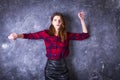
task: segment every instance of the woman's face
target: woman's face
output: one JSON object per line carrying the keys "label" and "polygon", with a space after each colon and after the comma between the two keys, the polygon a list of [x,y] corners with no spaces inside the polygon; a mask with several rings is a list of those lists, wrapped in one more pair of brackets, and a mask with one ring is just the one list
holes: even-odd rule
{"label": "woman's face", "polygon": [[52,21],[52,24],[56,30],[58,30],[62,24],[62,20],[61,17],[56,15],[56,17],[55,15]]}

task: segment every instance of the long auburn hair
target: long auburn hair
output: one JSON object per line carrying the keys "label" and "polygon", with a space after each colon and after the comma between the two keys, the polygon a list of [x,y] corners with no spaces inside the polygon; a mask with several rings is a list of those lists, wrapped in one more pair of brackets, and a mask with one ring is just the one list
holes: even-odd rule
{"label": "long auburn hair", "polygon": [[56,16],[60,16],[60,17],[62,20],[62,24],[59,29],[58,36],[62,37],[61,38],[61,41],[64,42],[66,40],[67,36],[66,28],[65,19],[64,19],[62,14],[57,12],[55,12],[51,17],[51,23],[49,29],[48,34],[52,36],[55,35],[56,31],[53,25],[52,24],[53,18]]}

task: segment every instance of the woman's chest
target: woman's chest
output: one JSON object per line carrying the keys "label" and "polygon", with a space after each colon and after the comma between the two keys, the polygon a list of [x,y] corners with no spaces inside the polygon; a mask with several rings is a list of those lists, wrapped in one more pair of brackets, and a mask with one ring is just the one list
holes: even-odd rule
{"label": "woman's chest", "polygon": [[57,47],[55,46],[60,47],[64,47],[68,46],[69,41],[67,40],[66,40],[62,42],[60,37],[56,36],[51,36],[49,37],[48,37],[44,40],[45,42],[46,47],[51,47],[49,46],[53,47]]}

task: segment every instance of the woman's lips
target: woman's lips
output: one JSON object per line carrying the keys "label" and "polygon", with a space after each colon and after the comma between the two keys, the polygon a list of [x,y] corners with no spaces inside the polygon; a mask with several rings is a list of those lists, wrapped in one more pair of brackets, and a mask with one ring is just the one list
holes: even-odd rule
{"label": "woman's lips", "polygon": [[61,25],[57,25],[55,26],[59,26]]}

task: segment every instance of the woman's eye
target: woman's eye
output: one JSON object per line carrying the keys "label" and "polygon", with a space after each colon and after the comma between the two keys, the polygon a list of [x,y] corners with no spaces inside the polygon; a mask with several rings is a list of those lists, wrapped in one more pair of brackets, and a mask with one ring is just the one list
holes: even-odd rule
{"label": "woman's eye", "polygon": [[57,21],[55,18],[54,21]]}

